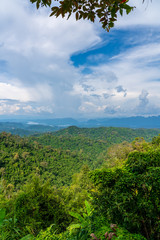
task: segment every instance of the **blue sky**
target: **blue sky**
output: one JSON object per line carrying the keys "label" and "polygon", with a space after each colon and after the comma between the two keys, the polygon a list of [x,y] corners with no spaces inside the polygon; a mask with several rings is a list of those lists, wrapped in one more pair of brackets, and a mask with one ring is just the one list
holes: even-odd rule
{"label": "blue sky", "polygon": [[68,20],[53,17],[49,18],[49,10],[44,8],[37,11],[34,5],[30,5],[29,0],[2,0],[0,12],[0,117],[6,116],[15,117],[20,115],[42,117],[65,117],[84,118],[107,117],[150,116],[155,116],[160,115],[160,17],[159,13],[160,5],[160,1],[146,1],[143,5],[141,0],[129,1],[136,6],[134,11],[127,16],[119,17],[114,29],[108,33],[102,29],[99,23],[91,23],[87,21],[77,21],[72,17]]}

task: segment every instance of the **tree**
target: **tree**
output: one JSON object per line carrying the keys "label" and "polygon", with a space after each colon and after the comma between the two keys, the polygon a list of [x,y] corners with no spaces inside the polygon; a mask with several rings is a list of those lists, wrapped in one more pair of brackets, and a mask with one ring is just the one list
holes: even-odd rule
{"label": "tree", "polygon": [[23,186],[21,190],[16,193],[14,197],[10,199],[7,208],[8,216],[12,216],[14,212],[17,220],[17,227],[22,230],[24,234],[32,233],[34,235],[38,234],[41,230],[46,228],[53,224],[57,231],[64,231],[68,225],[70,221],[70,216],[66,213],[65,208],[55,188],[50,186],[49,182],[44,183],[39,177],[35,175],[31,180]]}
{"label": "tree", "polygon": [[90,172],[91,179],[97,188],[99,190],[95,193],[93,193],[93,199],[95,203],[94,209],[98,212],[98,214],[106,217],[110,222],[115,223],[133,233],[142,234],[145,238],[149,240],[154,239],[159,239],[160,233],[160,225],[159,227],[160,219],[159,220],[160,212],[160,165],[160,146],[156,147],[153,142],[152,148],[148,143],[148,149],[141,151],[134,151],[130,153],[127,160],[122,168],[104,169],[100,169]]}
{"label": "tree", "polygon": [[[117,19],[117,14],[123,15],[124,10],[127,14],[130,13],[132,9],[135,8],[127,4],[129,0],[60,0],[30,0],[31,3],[36,3],[37,9],[40,7],[47,6],[51,7],[51,12],[50,16],[56,16],[56,17],[60,16],[65,17],[67,14],[67,19],[72,15],[74,14],[77,21],[78,20],[83,19],[87,19],[91,21],[91,22],[95,22],[96,17],[98,18],[100,23],[101,23],[103,28],[107,30],[107,31],[114,26],[114,23]],[[59,2],[58,6],[52,3],[55,2]]]}

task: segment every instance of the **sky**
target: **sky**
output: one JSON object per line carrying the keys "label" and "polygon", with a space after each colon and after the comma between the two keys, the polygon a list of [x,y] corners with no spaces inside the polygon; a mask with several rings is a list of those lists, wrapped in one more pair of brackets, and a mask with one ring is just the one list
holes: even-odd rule
{"label": "sky", "polygon": [[49,17],[49,9],[43,8],[37,11],[36,7],[27,0],[1,0],[0,11],[0,118],[7,116],[13,118],[20,116],[46,118],[61,118],[65,117],[82,118],[97,118],[141,116],[156,116],[160,115],[160,17],[159,13],[160,5],[160,1],[153,0],[152,3],[148,0],[143,5],[141,0],[131,0],[129,3],[136,7],[129,15],[119,16],[114,28],[109,33],[102,28],[98,21],[91,23],[86,20],[75,21],[74,16],[68,20],[60,18]]}

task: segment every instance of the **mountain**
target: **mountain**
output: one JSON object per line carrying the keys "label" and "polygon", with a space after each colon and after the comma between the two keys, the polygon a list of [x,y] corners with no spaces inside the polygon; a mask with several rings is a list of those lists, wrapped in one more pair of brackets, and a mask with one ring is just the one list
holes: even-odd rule
{"label": "mountain", "polygon": [[[91,158],[90,155],[87,156],[80,151],[72,151],[68,149],[56,148],[58,147],[45,146],[37,142],[38,138],[30,139],[26,137],[21,137],[17,135],[12,135],[9,133],[4,132],[0,134],[0,177],[9,183],[12,182],[16,187],[19,186],[19,187],[23,184],[35,174],[41,176],[45,180],[50,180],[51,184],[59,186],[64,185],[69,185],[71,182],[73,174],[79,172],[83,165],[89,165],[90,169],[94,169],[101,166],[97,162],[97,158]],[[92,151],[101,151],[97,148]]]}
{"label": "mountain", "polygon": [[160,134],[160,129],[139,129],[117,128],[110,127],[110,128],[103,127],[97,128],[79,128],[74,126],[50,133],[40,134],[36,136],[24,137],[23,138],[19,136],[4,132],[0,134],[0,169],[1,177],[5,178],[7,181],[11,181],[16,185],[23,183],[27,180],[30,175],[35,174],[41,175],[43,179],[51,179],[52,184],[61,185],[67,185],[71,183],[73,173],[78,173],[83,165],[88,165],[90,169],[93,169],[101,167],[107,159],[107,150],[111,145],[127,141],[131,142],[137,137],[144,137],[145,140],[149,141],[156,135]]}
{"label": "mountain", "polygon": [[107,127],[87,128],[81,128],[74,126],[70,126],[70,127],[56,131],[51,134],[54,136],[58,136],[62,137],[63,136],[70,137],[77,136],[86,137],[95,140],[101,140],[105,141],[109,144],[113,144],[120,143],[124,141],[129,141],[129,142],[133,141],[136,137],[142,137],[147,141],[151,141],[153,137],[159,134],[160,133],[160,129],[147,129],[143,128],[137,129],[126,128],[118,127]]}
{"label": "mountain", "polygon": [[106,126],[119,127],[137,128],[160,128],[160,116],[144,117],[139,116],[137,117],[119,118],[105,118],[95,119],[91,119],[86,122],[86,127]]}
{"label": "mountain", "polygon": [[61,129],[61,127],[46,125],[42,124],[44,125],[34,122],[23,123],[19,122],[0,122],[0,132],[8,132],[12,134],[15,134],[21,136],[26,136],[36,134],[38,133],[51,132]]}
{"label": "mountain", "polygon": [[5,131],[10,132],[14,134],[18,134],[22,136],[25,135],[30,135],[36,133],[48,132],[52,132],[60,129],[69,127],[70,126],[76,126],[82,128],[108,127],[117,127],[134,128],[132,129],[141,128],[160,128],[160,116],[145,117],[140,116],[136,117],[116,118],[106,118],[84,119],[62,118],[44,119],[28,118],[25,118],[9,119],[0,118],[0,132]]}

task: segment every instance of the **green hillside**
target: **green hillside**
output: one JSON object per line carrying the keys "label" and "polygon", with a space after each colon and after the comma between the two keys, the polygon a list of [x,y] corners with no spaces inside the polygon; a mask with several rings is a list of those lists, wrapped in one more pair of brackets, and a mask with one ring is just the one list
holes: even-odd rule
{"label": "green hillside", "polygon": [[[103,239],[112,236],[116,239],[124,240],[148,240],[159,239],[160,230],[159,226],[160,206],[160,136],[153,138],[152,142],[146,142],[142,137],[149,139],[156,130],[148,130],[150,134],[147,135],[147,130],[141,129],[137,139],[131,142],[123,141],[134,137],[135,132],[129,129],[116,128],[81,129],[73,127],[69,128],[52,134],[44,134],[36,136],[23,138],[19,136],[4,132],[0,134],[0,174],[1,178],[0,185],[0,239],[5,240],[77,240]],[[109,136],[108,141],[106,136]]]}
{"label": "green hillside", "polygon": [[[109,157],[107,153],[108,152],[108,148],[115,144],[123,143],[124,141],[131,142],[137,137],[143,137],[146,141],[150,141],[154,136],[160,132],[160,130],[156,129],[141,129],[137,130],[125,128],[101,127],[99,128],[80,128],[73,126],[65,129],[50,133],[40,134],[36,136],[32,136],[28,138],[31,143],[35,141],[45,146],[49,146],[55,149],[59,149],[63,150],[70,151],[74,154],[79,157],[92,169],[98,168],[105,164],[107,160],[112,162],[112,158]],[[78,168],[76,165],[75,173]]]}
{"label": "green hillside", "polygon": [[97,168],[97,163],[92,161],[89,157],[84,159],[83,154],[79,154],[78,152],[68,150],[56,149],[52,147],[48,146],[44,146],[35,141],[31,142],[26,138],[24,138],[6,133],[0,133],[0,168],[1,176],[9,182],[11,182],[16,185],[23,183],[27,180],[29,175],[31,175],[35,173],[39,175],[44,179],[50,179],[51,183],[57,185],[67,185],[71,183],[72,175],[80,170],[82,166],[86,164],[92,169]]}
{"label": "green hillside", "polygon": [[32,141],[36,141],[41,144],[46,146],[48,145],[56,149],[60,149],[67,150],[71,151],[71,152],[79,155],[83,158],[86,159],[91,160],[91,164],[90,162],[89,165],[92,169],[96,167],[100,167],[103,161],[103,159],[99,160],[98,159],[101,153],[105,153],[106,152],[109,145],[107,141],[101,140],[96,140],[86,137],[82,135],[72,136],[65,136],[67,135],[61,136],[55,136],[51,133],[45,133],[47,134],[43,134],[36,137],[30,137],[29,139]]}
{"label": "green hillside", "polygon": [[96,168],[99,167],[103,164],[107,154],[108,148],[114,144],[118,144],[126,141],[131,142],[137,137],[143,138],[147,141],[151,141],[154,136],[160,133],[160,129],[140,129],[118,128],[109,127],[91,128],[80,128],[73,126],[55,132],[42,134],[43,135],[32,136],[28,138],[32,141],[36,141],[43,145],[48,145],[54,148],[58,149],[69,150],[79,155],[79,153],[82,157],[88,159],[89,157],[92,163],[88,165],[92,168]]}
{"label": "green hillside", "polygon": [[[102,167],[102,165],[109,166],[113,158],[113,149],[116,154],[116,149],[120,149],[122,148],[117,146],[115,150],[111,145],[118,143],[121,143],[125,141],[131,142],[137,137],[143,137],[147,140],[150,140],[159,130],[144,129],[136,130],[124,128],[93,128],[89,129],[85,128],[69,127],[69,128],[52,133],[48,133],[36,136],[23,138],[16,135],[12,135],[4,132],[0,134],[0,166],[1,176],[8,181],[10,181],[16,185],[24,182],[35,173],[39,175],[44,179],[50,179],[52,183],[58,186],[67,185],[71,183],[72,175],[80,171],[81,167],[84,165],[88,165],[91,170]],[[131,151],[131,147],[126,146],[129,150],[125,151]]]}
{"label": "green hillside", "polygon": [[108,144],[119,143],[125,141],[132,141],[137,137],[142,137],[147,141],[151,141],[153,137],[159,134],[160,133],[160,129],[133,129],[129,128],[109,127],[89,128],[80,128],[73,126],[72,126],[65,129],[60,130],[52,133],[52,135],[57,136],[81,136],[96,140],[102,140],[107,141]]}

